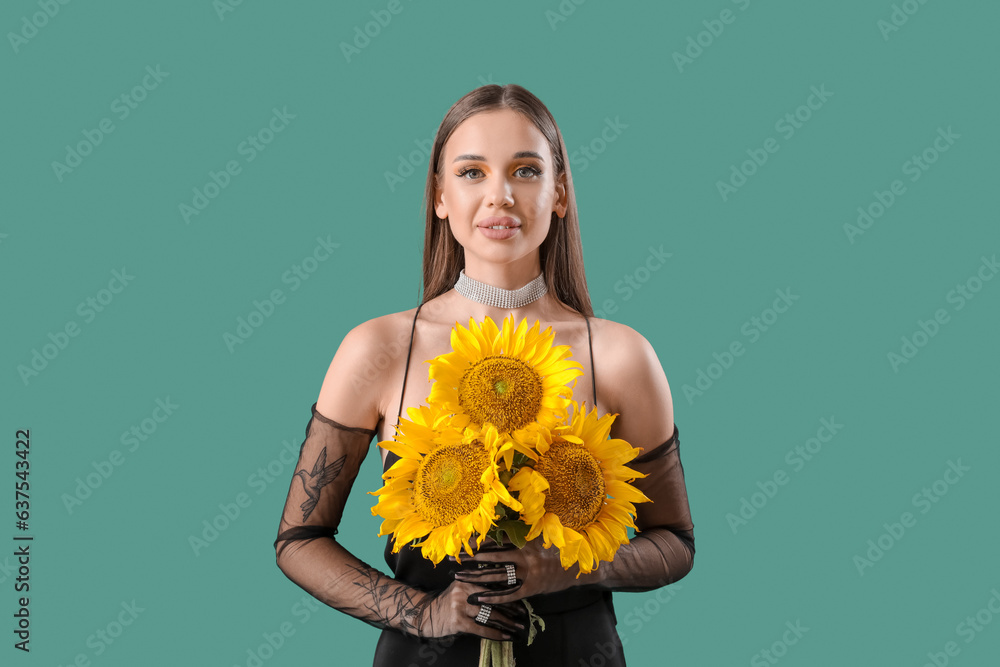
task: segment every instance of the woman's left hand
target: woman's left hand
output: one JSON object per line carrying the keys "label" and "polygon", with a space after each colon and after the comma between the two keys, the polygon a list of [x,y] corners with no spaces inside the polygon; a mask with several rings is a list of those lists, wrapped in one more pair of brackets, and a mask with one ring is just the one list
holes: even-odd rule
{"label": "woman's left hand", "polygon": [[530,540],[523,548],[508,546],[481,549],[472,557],[462,556],[461,569],[454,574],[456,580],[480,584],[495,584],[507,587],[508,575],[506,564],[514,564],[514,577],[520,585],[516,590],[503,595],[480,594],[478,599],[470,602],[494,603],[501,604],[541,594],[557,592],[578,585],[589,583],[592,577],[583,574],[577,579],[578,565],[565,570],[560,563],[558,547],[543,548],[541,539]]}

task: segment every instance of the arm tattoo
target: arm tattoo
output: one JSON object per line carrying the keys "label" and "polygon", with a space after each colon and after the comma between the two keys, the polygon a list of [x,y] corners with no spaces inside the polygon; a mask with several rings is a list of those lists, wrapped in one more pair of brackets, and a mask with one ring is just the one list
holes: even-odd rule
{"label": "arm tattoo", "polygon": [[295,476],[301,476],[305,491],[308,497],[301,505],[303,512],[302,522],[306,521],[317,505],[322,488],[336,479],[343,468],[346,458],[346,453],[327,467],[326,462],[327,452],[325,446],[320,453],[310,473],[304,468],[296,472]]}
{"label": "arm tattoo", "polygon": [[351,582],[356,586],[360,587],[364,593],[364,607],[370,611],[375,619],[372,624],[385,628],[394,628],[410,634],[420,635],[420,617],[424,607],[430,602],[429,598],[422,601],[418,599],[419,592],[401,583],[385,581],[386,577],[374,569],[364,566],[351,566],[360,575],[359,580]]}

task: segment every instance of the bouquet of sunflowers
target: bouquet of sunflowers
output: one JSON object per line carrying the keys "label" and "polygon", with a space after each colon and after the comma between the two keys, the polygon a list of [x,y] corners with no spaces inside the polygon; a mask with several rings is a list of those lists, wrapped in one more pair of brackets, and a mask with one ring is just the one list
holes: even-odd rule
{"label": "bouquet of sunflowers", "polygon": [[538,321],[529,329],[525,318],[516,327],[510,314],[499,328],[489,316],[480,324],[470,317],[468,330],[457,323],[451,333],[451,351],[429,361],[432,386],[426,405],[406,410],[410,418],[401,418],[394,438],[378,444],[400,457],[383,475],[385,486],[371,493],[379,498],[371,513],[384,519],[379,536],[393,534],[393,553],[411,543],[436,565],[448,555],[461,562],[462,551],[472,556],[471,539],[478,550],[487,536],[500,545],[506,537],[518,548],[541,535],[544,548],[558,547],[563,568],[578,564],[579,574],[592,572],[602,560],[611,562],[619,546],[628,543],[627,527],[635,528],[635,503],[650,500],[629,482],[644,475],[625,466],[641,451],[623,440],[607,438],[616,414],[598,415],[572,399],[572,389],[583,372],[580,363],[570,360],[570,345],[554,346],[551,326],[541,333]]}
{"label": "bouquet of sunflowers", "polygon": [[[634,527],[635,503],[650,500],[629,482],[644,475],[625,466],[641,451],[623,440],[607,438],[616,413],[598,417],[596,407],[589,412],[572,399],[572,390],[583,371],[567,345],[554,346],[551,327],[540,333],[538,320],[529,330],[526,319],[515,327],[512,314],[499,327],[487,316],[481,326],[471,318],[467,329],[456,323],[451,332],[452,351],[430,360],[431,392],[425,405],[407,410],[410,419],[401,418],[395,438],[378,443],[400,458],[383,476],[386,485],[370,494],[379,498],[371,513],[384,519],[379,536],[394,534],[394,552],[417,539],[423,555],[436,564],[446,556],[474,555],[469,543],[474,537],[477,550],[488,535],[501,544],[504,534],[518,548],[541,534],[544,547],[558,546],[564,569],[578,563],[580,573],[590,573],[602,560],[611,561],[619,545],[628,543],[627,527]],[[572,418],[567,417],[570,404],[574,407]]]}

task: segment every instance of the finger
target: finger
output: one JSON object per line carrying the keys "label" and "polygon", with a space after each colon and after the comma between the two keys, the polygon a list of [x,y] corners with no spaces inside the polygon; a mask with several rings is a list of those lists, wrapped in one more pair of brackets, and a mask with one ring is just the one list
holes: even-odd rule
{"label": "finger", "polygon": [[454,572],[454,578],[458,580],[480,584],[485,583],[502,583],[507,584],[510,577],[510,572],[516,572],[516,564],[506,561],[503,562],[491,563],[485,567],[473,568],[469,567],[458,570]]}
{"label": "finger", "polygon": [[464,571],[471,571],[492,570],[505,567],[509,561],[489,560],[483,560],[465,559],[459,566],[459,570]]}
{"label": "finger", "polygon": [[453,575],[455,580],[481,586],[508,585],[508,578],[505,571],[498,572],[486,573],[465,573],[457,572]]}
{"label": "finger", "polygon": [[499,631],[512,638],[519,636],[522,632],[526,632],[526,627],[522,624],[515,624],[511,619],[503,618],[495,612],[491,616],[490,620],[485,623],[483,627],[488,627]]}
{"label": "finger", "polygon": [[498,604],[492,604],[493,608],[501,610],[503,614],[521,626],[526,627],[529,620],[529,615],[524,602],[519,600],[514,602]]}
{"label": "finger", "polygon": [[472,596],[477,594],[491,591],[497,593],[511,592],[517,589],[520,583],[515,580],[515,584],[508,584],[506,579],[502,582],[480,582],[466,581],[456,578],[453,585],[457,594],[465,597],[470,604],[480,604],[477,602],[472,601]]}
{"label": "finger", "polygon": [[[493,562],[503,560],[509,560],[512,552],[518,550],[507,547],[501,548],[486,549],[478,551],[472,556],[466,556],[462,557],[462,564],[469,562],[474,565],[477,562]],[[447,556],[448,560],[452,562],[457,562],[457,558],[453,556]]]}
{"label": "finger", "polygon": [[[526,629],[527,617],[525,613],[524,618],[517,618],[511,610],[511,606],[491,606],[490,612],[486,621],[482,622],[473,617],[473,622],[478,625],[495,629],[510,635],[514,635]],[[478,615],[481,606],[473,607]]]}
{"label": "finger", "polygon": [[526,608],[522,601],[492,606],[491,620],[502,624],[501,630],[511,635],[516,642],[527,643],[529,632],[528,626],[530,619]]}
{"label": "finger", "polygon": [[468,619],[467,627],[462,632],[482,638],[498,641],[512,641],[515,636],[513,634],[487,626],[477,624],[474,620]]}
{"label": "finger", "polygon": [[[512,544],[508,544],[498,545],[494,543],[490,543],[476,549],[472,556],[462,556],[462,561],[479,559],[484,560],[494,560],[498,558],[504,558],[504,554],[509,554],[520,550]],[[455,562],[459,559],[450,555],[446,557],[450,561]]]}
{"label": "finger", "polygon": [[506,585],[487,588],[486,590],[473,592],[467,598],[469,603],[474,605],[510,602],[520,599],[517,593],[523,584],[523,580],[517,580],[513,586]]}

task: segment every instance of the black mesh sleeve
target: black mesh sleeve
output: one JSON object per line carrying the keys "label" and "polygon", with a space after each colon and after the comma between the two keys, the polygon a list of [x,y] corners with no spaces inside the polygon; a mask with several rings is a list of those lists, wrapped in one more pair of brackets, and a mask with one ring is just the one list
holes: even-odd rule
{"label": "black mesh sleeve", "polygon": [[335,539],[345,504],[375,431],[341,424],[320,414],[314,403],[295,471],[291,481],[274,546],[277,565],[290,579],[321,602],[379,628],[391,628],[410,634],[419,635],[423,608],[429,603],[429,595],[386,576],[352,555]]}
{"label": "black mesh sleeve", "polygon": [[609,567],[604,574],[605,587],[615,591],[648,591],[674,582],[682,578],[692,570],[695,552],[694,529],[688,500],[683,466],[680,459],[679,444],[679,432],[675,424],[673,436],[664,443],[632,460],[628,466],[647,476],[631,483],[654,502],[637,504],[637,533],[627,546],[622,544],[611,563],[601,563],[600,568]]}

